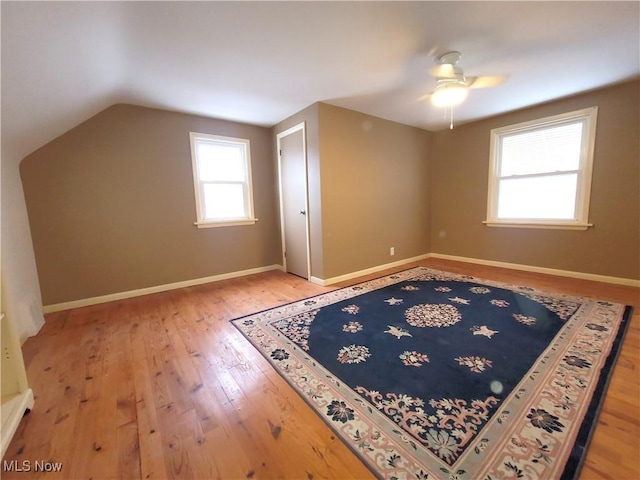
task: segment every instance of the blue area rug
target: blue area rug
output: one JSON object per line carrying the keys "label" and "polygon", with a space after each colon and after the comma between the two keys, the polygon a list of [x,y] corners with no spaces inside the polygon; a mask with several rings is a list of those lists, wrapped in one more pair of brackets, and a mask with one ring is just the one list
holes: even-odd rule
{"label": "blue area rug", "polygon": [[257,347],[276,369],[377,476],[384,478],[442,479],[571,478],[577,475],[631,309],[622,305],[543,292],[420,267],[234,320],[233,324]]}

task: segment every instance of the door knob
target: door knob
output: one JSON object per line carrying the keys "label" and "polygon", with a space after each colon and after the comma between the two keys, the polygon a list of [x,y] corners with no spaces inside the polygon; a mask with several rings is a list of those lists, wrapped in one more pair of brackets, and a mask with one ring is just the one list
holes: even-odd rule
{"label": "door knob", "polygon": [[300,210],[299,214],[300,213],[302,215],[306,215],[306,211],[304,210]]}

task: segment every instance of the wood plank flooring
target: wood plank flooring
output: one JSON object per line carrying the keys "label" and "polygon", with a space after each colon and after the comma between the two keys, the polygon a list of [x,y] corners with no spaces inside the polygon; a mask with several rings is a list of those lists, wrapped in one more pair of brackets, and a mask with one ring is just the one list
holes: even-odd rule
{"label": "wood plank flooring", "polygon": [[[198,479],[275,478],[298,479],[331,478],[337,479],[374,478],[370,472],[228,321],[234,318],[370,278],[366,277],[332,287],[317,286],[294,276],[275,271],[256,275],[46,315],[45,327],[23,347],[29,381],[36,397],[34,410],[24,418],[3,460],[2,478],[91,479]],[[640,289],[434,259],[413,263],[500,281],[634,305],[635,309],[580,479],[640,479]],[[35,471],[36,462],[55,462],[63,466],[60,472]],[[8,461],[19,468],[8,472]],[[397,268],[370,276],[373,277],[402,269]]]}

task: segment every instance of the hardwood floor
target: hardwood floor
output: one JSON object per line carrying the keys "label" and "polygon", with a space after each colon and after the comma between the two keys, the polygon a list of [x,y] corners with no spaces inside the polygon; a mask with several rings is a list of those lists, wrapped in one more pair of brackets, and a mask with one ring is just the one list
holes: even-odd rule
{"label": "hardwood floor", "polygon": [[[36,398],[34,410],[24,418],[3,460],[2,478],[92,479],[239,478],[374,478],[370,472],[228,321],[233,318],[358,282],[347,282],[331,288],[314,285],[294,276],[277,271],[51,314],[39,334],[27,340],[23,348],[29,380]],[[608,391],[580,479],[640,479],[640,289],[434,259],[413,263],[506,282],[634,305],[635,310]],[[51,462],[49,470],[61,463],[62,471],[36,471],[36,462]],[[7,461],[19,468],[30,472],[8,471]],[[377,277],[400,268],[370,276]]]}

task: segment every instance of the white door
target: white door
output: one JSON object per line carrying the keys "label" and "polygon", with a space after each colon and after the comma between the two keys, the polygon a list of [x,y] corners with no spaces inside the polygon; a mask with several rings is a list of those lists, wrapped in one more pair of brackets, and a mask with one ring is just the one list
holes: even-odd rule
{"label": "white door", "polygon": [[308,231],[308,210],[306,151],[305,133],[304,122],[284,132],[277,135],[277,146],[279,155],[280,192],[283,251],[283,263],[286,271],[304,278],[308,279],[310,269]]}

